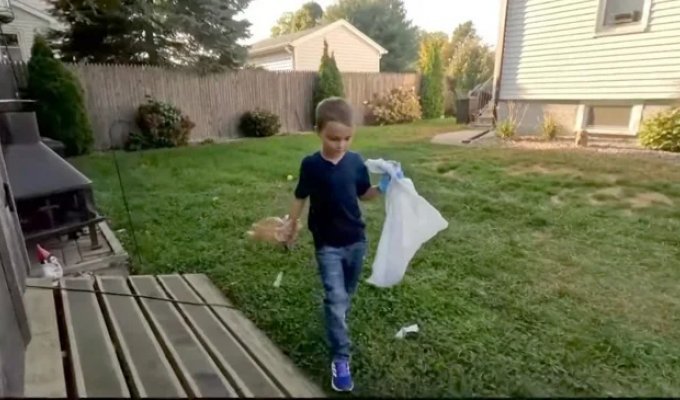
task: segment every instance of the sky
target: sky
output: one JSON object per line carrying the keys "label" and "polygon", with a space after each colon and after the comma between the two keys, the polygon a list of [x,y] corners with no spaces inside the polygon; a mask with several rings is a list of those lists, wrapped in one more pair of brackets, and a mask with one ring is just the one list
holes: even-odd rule
{"label": "sky", "polygon": [[[457,25],[468,20],[472,20],[479,34],[485,42],[494,46],[497,40],[498,23],[500,8],[500,0],[403,0],[409,17],[414,24],[428,31],[440,31],[451,34]],[[269,37],[271,28],[283,13],[296,10],[309,0],[253,0],[243,16],[252,24],[250,28],[251,38],[243,42],[247,44]],[[333,4],[336,0],[316,0],[325,9],[328,5]]]}

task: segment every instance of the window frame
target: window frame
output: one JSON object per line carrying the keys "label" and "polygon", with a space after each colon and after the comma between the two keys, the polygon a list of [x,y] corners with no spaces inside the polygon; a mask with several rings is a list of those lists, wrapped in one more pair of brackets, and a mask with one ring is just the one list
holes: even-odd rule
{"label": "window frame", "polygon": [[647,31],[651,13],[652,0],[643,0],[642,13],[639,23],[610,27],[604,25],[606,15],[605,13],[608,0],[598,0],[598,8],[596,25],[595,30],[595,37],[627,34],[640,33]]}
{"label": "window frame", "polygon": [[[575,131],[585,130],[590,133],[595,134],[623,136],[637,136],[640,128],[644,109],[644,104],[626,104],[611,102],[588,102],[590,103],[580,104],[577,110]],[[600,106],[625,106],[631,108],[629,120],[627,126],[616,127],[612,126],[587,126],[588,115],[592,107]]]}
{"label": "window frame", "polygon": [[[21,59],[16,59],[12,57],[12,62],[22,62],[24,61],[23,57],[23,53],[21,47],[21,36],[20,32],[7,32],[3,30],[3,35],[12,35],[16,36],[17,40],[17,45],[11,45],[7,46],[7,49],[16,49]],[[5,56],[6,47],[0,42],[0,61],[2,61]],[[9,59],[5,60],[9,62]]]}

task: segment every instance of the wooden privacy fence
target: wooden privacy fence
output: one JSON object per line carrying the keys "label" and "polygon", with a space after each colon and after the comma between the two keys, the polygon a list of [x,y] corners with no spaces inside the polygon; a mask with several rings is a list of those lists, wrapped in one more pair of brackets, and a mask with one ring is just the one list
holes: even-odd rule
{"label": "wooden privacy fence", "polygon": [[[67,64],[68,68],[75,72],[83,86],[87,108],[95,135],[95,148],[100,149],[122,146],[130,130],[135,130],[134,117],[137,107],[144,102],[146,94],[179,107],[196,125],[191,134],[191,141],[239,137],[238,125],[239,119],[244,112],[258,108],[273,112],[280,116],[283,131],[290,132],[312,130],[312,107],[313,89],[316,72],[274,72],[259,70],[243,70],[218,74],[200,75],[184,71],[148,66],[85,64]],[[383,93],[398,87],[419,87],[420,77],[416,74],[370,73],[344,73],[343,77],[347,99],[355,108],[357,124],[363,123],[365,111],[364,102],[371,99],[374,93]],[[0,80],[11,79],[12,72],[8,64],[0,64]],[[16,69],[23,85],[27,71],[25,64],[17,64]],[[127,128],[121,121],[128,121],[132,128]],[[109,139],[110,131],[113,143]]]}

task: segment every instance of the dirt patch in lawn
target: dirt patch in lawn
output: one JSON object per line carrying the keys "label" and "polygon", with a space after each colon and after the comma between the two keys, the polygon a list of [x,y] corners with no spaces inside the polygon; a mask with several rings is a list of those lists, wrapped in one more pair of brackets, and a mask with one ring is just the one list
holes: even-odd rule
{"label": "dirt patch in lawn", "polygon": [[667,196],[663,194],[656,192],[647,192],[643,193],[640,193],[633,197],[628,199],[627,200],[633,208],[647,208],[657,204],[669,206],[673,206],[674,202]]}
{"label": "dirt patch in lawn", "polygon": [[545,141],[535,136],[521,137],[514,140],[502,140],[490,135],[483,143],[474,143],[481,147],[499,147],[532,150],[560,150],[567,151],[625,155],[639,156],[657,158],[675,162],[680,162],[680,153],[676,153],[652,150],[641,148],[636,140],[625,139],[613,140],[601,140],[591,137],[589,147],[575,147],[573,138],[563,138],[553,141]]}
{"label": "dirt patch in lawn", "polygon": [[608,200],[621,200],[624,196],[624,191],[622,187],[609,187],[594,191],[588,195],[588,202],[592,205],[599,205],[606,204]]}
{"label": "dirt patch in lawn", "polygon": [[551,196],[550,200],[551,204],[556,205],[554,206],[559,206],[564,204],[564,202],[560,196],[559,194],[557,195]]}
{"label": "dirt patch in lawn", "polygon": [[581,171],[574,169],[562,167],[548,167],[544,165],[540,164],[536,164],[529,166],[514,166],[509,168],[507,172],[510,176],[528,175],[532,174],[535,175],[567,175],[579,177],[583,175]]}
{"label": "dirt patch in lawn", "polygon": [[634,209],[648,208],[657,205],[673,206],[674,204],[673,200],[661,193],[655,192],[645,192],[630,196],[626,195],[623,188],[614,186],[597,190],[588,195],[588,202],[592,205],[596,205],[597,206],[606,204],[612,201],[623,201],[629,205]]}

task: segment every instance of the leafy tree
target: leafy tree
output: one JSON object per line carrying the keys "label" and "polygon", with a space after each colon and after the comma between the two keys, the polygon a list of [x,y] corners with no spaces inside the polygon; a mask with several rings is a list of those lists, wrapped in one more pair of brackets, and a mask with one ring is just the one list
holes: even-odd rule
{"label": "leafy tree", "polygon": [[485,82],[492,76],[494,67],[494,53],[477,38],[467,37],[452,50],[452,57],[449,64],[448,71],[448,76],[455,80],[457,89],[463,91],[468,91],[474,88],[477,84]]}
{"label": "leafy tree", "polygon": [[444,68],[442,58],[442,45],[436,41],[426,41],[421,44],[420,55],[420,59],[424,60],[422,66],[421,101],[423,118],[427,119],[440,118],[444,113]]}
{"label": "leafy tree", "polygon": [[312,1],[303,5],[303,9],[307,10],[307,11],[312,17],[315,21],[321,21],[324,15],[324,12],[322,7],[317,3],[313,1]]}
{"label": "leafy tree", "polygon": [[472,21],[468,21],[459,25],[453,32],[450,44],[445,52],[445,59],[448,60],[447,74],[455,83],[456,89],[466,92],[474,88],[477,84],[482,83],[491,77],[493,73],[494,63],[494,54],[478,35]]}
{"label": "leafy tree", "polygon": [[323,15],[323,9],[317,2],[309,2],[305,4],[297,11],[284,13],[278,20],[276,25],[271,30],[272,36],[274,37],[301,31],[315,27],[321,23]]}
{"label": "leafy tree", "polygon": [[340,19],[345,19],[378,43],[389,52],[381,58],[381,71],[400,72],[410,70],[417,59],[418,47],[418,30],[407,17],[405,8],[402,0],[339,0],[337,3],[327,8],[325,18],[330,22]]}
{"label": "leafy tree", "polygon": [[75,75],[64,66],[61,61],[55,59],[47,41],[41,36],[36,36],[32,49],[31,59],[28,64],[29,75],[27,88],[29,96],[37,101],[37,108],[36,113],[41,135],[60,141],[65,144],[65,151],[68,156],[73,156],[85,154],[90,151],[93,141],[92,129],[87,115],[81,86]]}
{"label": "leafy tree", "polygon": [[250,24],[235,17],[245,9],[251,0],[49,0],[53,7],[53,15],[68,27],[64,32],[53,31],[50,36],[63,59],[71,61],[100,62],[186,66],[206,68],[234,68],[241,65],[247,54],[245,48],[236,42],[249,36],[248,29]]}
{"label": "leafy tree", "polygon": [[335,58],[333,54],[329,54],[328,44],[324,39],[324,49],[314,90],[313,102],[313,110],[315,110],[317,105],[323,100],[330,97],[345,97],[342,75],[337,66]]}

